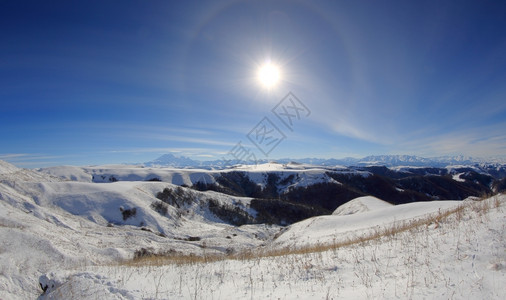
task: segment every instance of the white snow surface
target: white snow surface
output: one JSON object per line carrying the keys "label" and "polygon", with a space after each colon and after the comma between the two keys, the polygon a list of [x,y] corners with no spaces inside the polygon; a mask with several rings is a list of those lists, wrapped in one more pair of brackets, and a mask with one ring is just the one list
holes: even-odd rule
{"label": "white snow surface", "polygon": [[329,171],[337,172],[359,174],[363,176],[369,176],[370,172],[350,170],[339,166],[331,168],[296,163],[282,164],[275,162],[255,165],[238,165],[231,168],[215,170],[195,169],[181,169],[169,167],[160,168],[128,165],[112,165],[81,167],[76,167],[68,166],[44,168],[37,170],[43,173],[57,177],[63,180],[70,181],[105,183],[120,181],[144,181],[157,180],[174,184],[191,186],[198,182],[212,184],[216,183],[216,179],[221,173],[234,172],[245,172],[249,179],[262,187],[266,185],[267,181],[267,172],[278,175],[281,181],[286,180],[286,184],[279,187],[279,193],[295,187],[303,187],[317,183],[324,182],[337,182],[326,174]]}
{"label": "white snow surface", "polygon": [[392,206],[392,204],[380,199],[373,196],[362,196],[364,197],[359,197],[352,200],[340,206],[334,211],[332,215],[348,215],[370,211],[380,209],[386,208]]}
{"label": "white snow surface", "polygon": [[[192,202],[180,208],[169,205],[167,215],[162,215],[149,207],[156,199],[155,195],[166,187],[177,188],[171,183],[134,181],[107,183],[97,183],[65,181],[40,172],[20,169],[3,162],[0,177],[0,237],[2,241],[0,248],[0,281],[1,299],[33,299],[41,292],[37,278],[46,272],[86,265],[102,264],[132,258],[135,251],[144,248],[156,253],[169,251],[200,255],[205,251],[209,253],[224,253],[231,250],[236,251],[259,246],[280,229],[276,226],[248,225],[237,227],[226,224],[209,211],[206,205],[209,198],[223,204],[238,206],[251,215],[257,213],[248,207],[251,198],[234,197],[214,192],[200,192],[184,189],[195,197]],[[124,220],[122,211],[135,208],[136,214]]]}
{"label": "white snow surface", "polygon": [[[238,260],[224,260],[206,263],[131,266],[117,265],[87,266],[74,270],[51,273],[42,276],[40,280],[51,287],[40,299],[95,299],[95,294],[90,295],[90,291],[108,299],[338,299],[505,299],[504,283],[506,279],[505,227],[506,221],[505,204],[506,198],[502,196],[500,206],[482,214],[471,207],[458,219],[451,219],[440,224],[420,227],[389,237],[327,251]],[[414,205],[419,215],[424,209],[420,206]],[[390,214],[389,209],[384,209],[383,216]],[[331,216],[336,219],[347,216]],[[443,207],[451,207],[449,202]]]}
{"label": "white snow surface", "polygon": [[288,227],[286,231],[275,240],[275,244],[284,247],[288,246],[295,247],[308,246],[321,243],[325,244],[347,239],[351,236],[357,236],[375,230],[392,226],[397,222],[419,218],[438,212],[443,209],[449,209],[458,205],[461,201],[434,201],[430,202],[417,202],[393,206],[386,204],[384,208],[379,208],[377,204],[376,209],[356,214],[321,216],[310,218],[294,224]]}
{"label": "white snow surface", "polygon": [[452,177],[453,180],[460,182],[465,182],[465,179],[461,178],[460,176],[466,173],[456,173],[458,174],[453,174]]}
{"label": "white snow surface", "polygon": [[[231,226],[218,219],[203,204],[211,198],[221,203],[241,207],[250,214],[256,213],[248,207],[250,199],[209,192],[184,191],[194,193],[192,202],[180,208],[169,206],[167,216],[156,212],[150,206],[156,199],[155,195],[166,187],[175,188],[172,182],[144,182],[150,174],[179,174],[182,183],[200,171],[170,169],[131,171],[144,168],[108,166],[90,169],[75,167],[54,168],[54,172],[19,169],[0,160],[0,299],[191,299],[435,299],[506,299],[506,195],[497,196],[485,201],[491,207],[486,211],[476,209],[472,201],[443,201],[416,203],[394,206],[372,197],[357,198],[337,209],[335,215],[316,217],[285,227],[261,225]],[[200,255],[221,254],[248,250],[255,254],[264,251],[330,243],[359,236],[406,221],[413,220],[453,208],[463,203],[470,204],[463,214],[444,221],[368,242],[321,252],[240,259],[227,259],[205,263],[129,266],[120,262],[132,259],[135,251],[143,248],[153,252],[167,252]],[[98,169],[116,176],[137,176],[142,179],[109,183],[88,182],[89,177],[99,174]],[[136,215],[124,220],[121,210],[136,208]],[[275,172],[289,172],[288,167]]]}
{"label": "white snow surface", "polygon": [[92,175],[86,169],[82,167],[70,166],[59,166],[57,167],[50,167],[46,168],[38,169],[38,171],[57,177],[61,178],[62,180],[71,181],[88,182],[92,182]]}
{"label": "white snow surface", "polygon": [[20,169],[15,166],[4,161],[0,160],[0,174],[6,174],[13,173],[19,171],[19,170]]}

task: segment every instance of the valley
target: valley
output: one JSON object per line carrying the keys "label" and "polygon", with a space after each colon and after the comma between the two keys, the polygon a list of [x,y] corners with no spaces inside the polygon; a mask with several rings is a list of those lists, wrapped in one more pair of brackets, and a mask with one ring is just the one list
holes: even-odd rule
{"label": "valley", "polygon": [[[350,296],[365,298],[400,296],[426,297],[430,286],[445,294],[464,291],[456,287],[481,278],[481,289],[469,291],[481,297],[496,298],[501,295],[500,290],[489,286],[504,280],[504,196],[498,195],[482,200],[484,195],[501,192],[494,189],[502,179],[470,167],[433,168],[327,167],[296,163],[272,163],[213,170],[145,167],[139,166],[56,167],[36,170],[22,169],[1,161],[0,178],[0,232],[2,237],[0,286],[6,299],[135,299],[212,298],[290,298],[295,295],[305,298],[326,298]],[[450,276],[432,274],[430,269],[445,261],[476,259],[478,249],[484,260],[480,260],[478,279],[457,277],[457,270],[449,271]],[[426,268],[424,281],[412,273],[405,284],[407,268]],[[494,243],[492,248],[484,247],[484,243]],[[440,255],[427,251],[434,247]],[[412,242],[407,238],[410,234],[416,237]],[[424,245],[409,245],[415,241]]]}

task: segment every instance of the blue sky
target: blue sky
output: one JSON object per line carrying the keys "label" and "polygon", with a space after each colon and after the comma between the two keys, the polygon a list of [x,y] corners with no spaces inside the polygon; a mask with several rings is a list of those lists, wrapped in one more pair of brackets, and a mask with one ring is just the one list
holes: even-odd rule
{"label": "blue sky", "polygon": [[[268,153],[268,158],[301,157],[337,158],[384,154],[410,154],[430,157],[461,154],[478,157],[505,156],[506,150],[506,3],[502,1],[74,1],[1,1],[0,7],[0,158],[22,167],[36,167],[67,164],[77,165],[146,162],[168,152],[197,159],[225,159],[239,143],[258,158],[266,158],[247,136],[266,117],[286,138]],[[290,131],[271,110],[290,92],[309,110],[294,120]],[[282,82],[270,89],[263,88],[256,77],[257,69],[267,60],[280,65]]]}

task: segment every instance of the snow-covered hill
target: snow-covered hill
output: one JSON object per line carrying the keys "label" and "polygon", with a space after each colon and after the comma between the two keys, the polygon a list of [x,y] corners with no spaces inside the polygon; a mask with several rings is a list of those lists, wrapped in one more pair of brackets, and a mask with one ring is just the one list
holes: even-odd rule
{"label": "snow-covered hill", "polygon": [[372,196],[365,196],[363,197],[356,198],[340,206],[334,211],[332,215],[337,215],[339,216],[355,214],[380,209],[386,208],[392,206],[392,204]]}
{"label": "snow-covered hill", "polygon": [[[322,243],[326,244],[348,238],[351,235],[360,235],[368,232],[372,229],[379,230],[392,226],[396,223],[423,217],[432,213],[458,206],[460,201],[417,202],[406,204],[393,206],[378,199],[365,198],[367,199],[358,198],[351,201],[342,208],[336,210],[337,214],[328,216],[321,216],[310,218],[292,225],[276,239],[275,244],[284,247],[288,246],[293,247],[309,246],[318,243]],[[348,214],[341,214],[353,206],[358,206],[365,202],[369,202],[370,206],[360,213]]]}
{"label": "snow-covered hill", "polygon": [[[294,298],[307,299],[448,299],[504,299],[506,295],[503,285],[506,279],[505,196],[475,204],[471,202],[456,213],[443,217],[435,222],[409,228],[400,232],[325,250],[318,237],[309,237],[309,242],[316,247],[292,251],[272,245],[267,246],[274,255],[263,254],[265,247],[250,252],[243,258],[234,255],[233,259],[210,257],[208,261],[187,259],[183,264],[170,259],[148,259],[132,264],[93,266],[44,274],[39,279],[41,285],[48,288],[42,299],[139,299],[143,298],[156,299],[290,299]],[[410,216],[404,215],[406,221],[415,216],[423,216],[435,211],[427,202],[422,205],[406,205],[375,210],[375,223],[385,224],[391,221],[390,214],[398,215],[402,211],[409,212]],[[330,216],[336,220],[333,225],[346,224],[348,230],[334,234],[334,238],[357,238],[357,232],[367,229],[376,230],[374,224],[355,223],[346,216]],[[314,233],[326,229],[311,225],[309,232]],[[445,208],[455,208],[454,203],[446,203]],[[299,233],[307,234],[303,228]]]}
{"label": "snow-covered hill", "polygon": [[[19,169],[2,161],[0,180],[0,235],[2,242],[0,249],[0,257],[2,272],[0,276],[0,288],[3,292],[1,299],[33,299],[41,291],[36,280],[42,273],[74,266],[101,264],[130,258],[143,249],[152,253],[180,253],[201,255],[205,251],[209,253],[223,253],[258,246],[278,230],[276,226],[246,225],[239,228],[228,224],[210,211],[209,202],[211,198],[217,206],[243,207],[243,213],[254,216],[255,211],[248,208],[249,198],[234,197],[213,192],[190,191],[165,182],[144,182],[128,181],[103,184],[84,182],[61,181],[54,177],[34,171]],[[155,195],[167,188],[174,190],[180,189],[189,200],[180,207],[165,204],[166,211],[157,211],[151,204],[161,202]]]}
{"label": "snow-covered hill", "polygon": [[19,169],[13,165],[1,160],[0,161],[0,174],[9,174],[14,173],[18,171],[19,171]]}
{"label": "snow-covered hill", "polygon": [[[133,166],[59,167],[37,170],[20,169],[0,161],[0,299],[33,299],[45,292],[39,299],[85,299],[262,298],[393,298],[419,298],[437,296],[501,299],[505,296],[500,284],[505,278],[505,196],[489,199],[490,209],[485,211],[471,207],[456,220],[445,219],[405,238],[402,234],[394,239],[316,253],[279,255],[279,251],[346,240],[457,207],[462,201],[445,201],[414,203],[394,206],[374,197],[359,197],[336,209],[333,215],[310,218],[286,227],[251,223],[261,214],[253,206],[253,201],[262,206],[261,200],[224,194],[216,191],[199,191],[179,186],[199,182],[217,182],[222,174],[243,174],[255,184],[267,186],[275,177],[281,189],[304,187],[319,183],[342,185],[326,173],[330,169],[302,164],[281,164],[271,163],[255,166],[237,166],[233,169],[216,171],[199,169],[151,168]],[[127,261],[152,254],[168,257],[210,257],[209,262],[200,261],[187,264],[159,263],[149,266],[130,266]],[[371,172],[342,168],[331,168],[343,176],[371,177]],[[271,199],[267,201],[284,213],[294,212],[277,206],[284,201]],[[409,273],[415,268],[424,270],[419,276]],[[234,259],[215,260],[230,255]],[[271,250],[276,256],[262,255]],[[242,226],[231,225],[239,219]],[[457,262],[462,262],[461,269],[456,269]],[[466,278],[461,274],[477,274]]]}
{"label": "snow-covered hill", "polygon": [[[257,165],[238,165],[231,168],[221,170],[189,169],[147,167],[141,166],[119,165],[88,167],[74,167],[70,166],[52,167],[39,169],[40,172],[61,178],[62,180],[103,183],[121,181],[159,181],[171,183],[177,185],[182,185],[191,186],[197,183],[214,184],[217,180],[223,174],[234,172],[240,172],[245,174],[252,182],[264,187],[267,183],[267,173],[279,175],[280,181],[286,181],[286,185],[280,186],[280,190],[286,190],[287,188],[299,186],[306,186],[322,182],[335,182],[325,174],[330,170],[336,171],[341,170],[345,173],[360,174],[366,177],[369,173],[365,171],[350,170],[343,167],[333,168],[328,168],[304,164],[300,164],[290,163],[286,164],[272,163],[266,163]],[[291,180],[286,180],[289,178],[294,178]]]}

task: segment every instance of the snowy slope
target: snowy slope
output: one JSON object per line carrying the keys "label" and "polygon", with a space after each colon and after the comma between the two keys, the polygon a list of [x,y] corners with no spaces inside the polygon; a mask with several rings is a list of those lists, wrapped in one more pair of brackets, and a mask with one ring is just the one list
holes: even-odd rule
{"label": "snowy slope", "polygon": [[359,174],[363,176],[368,176],[370,172],[352,170],[342,167],[327,168],[304,164],[287,163],[289,164],[270,163],[254,165],[238,165],[232,168],[220,170],[188,169],[166,168],[157,168],[138,166],[119,165],[84,167],[55,167],[39,169],[40,172],[61,178],[63,180],[68,180],[86,182],[106,183],[120,181],[159,181],[171,183],[177,185],[184,185],[191,186],[199,182],[210,184],[215,184],[217,179],[222,174],[233,172],[245,172],[246,176],[252,181],[263,187],[267,184],[267,173],[278,175],[281,182],[285,180],[286,184],[279,187],[280,193],[288,189],[294,187],[303,187],[317,183],[324,182],[336,182],[326,174],[329,171],[355,174]]}
{"label": "snowy slope", "polygon": [[[158,264],[146,266],[130,266],[126,265],[86,267],[43,275],[40,279],[43,284],[49,286],[48,291],[41,299],[94,299],[97,292],[101,298],[116,299],[335,299],[504,299],[506,295],[504,284],[506,277],[506,238],[505,234],[506,214],[506,197],[502,196],[497,203],[494,199],[489,200],[489,209],[479,209],[475,206],[470,206],[461,213],[441,221],[440,226],[422,226],[388,237],[321,252],[279,255],[247,259],[224,260],[186,264]],[[422,206],[413,207],[418,215],[432,211]],[[386,217],[390,208],[381,214]]]}
{"label": "snowy slope", "polygon": [[11,184],[16,181],[42,182],[48,182],[61,181],[61,179],[51,175],[52,174],[43,173],[32,170],[26,169],[17,168],[17,167],[4,161],[0,160],[0,181],[7,184]]}
{"label": "snowy slope", "polygon": [[59,166],[57,167],[51,167],[38,169],[38,171],[44,173],[57,177],[61,178],[62,180],[71,181],[88,182],[92,182],[92,175],[88,172],[86,168],[71,166]]}
{"label": "snowy slope", "polygon": [[[447,298],[502,299],[506,296],[502,288],[506,278],[506,217],[505,196],[490,199],[492,210],[485,212],[471,208],[456,221],[450,221],[387,239],[320,253],[259,257],[254,255],[267,251],[344,240],[407,220],[412,220],[456,206],[463,202],[453,201],[427,202],[393,206],[371,197],[358,198],[337,209],[335,215],[312,218],[286,227],[259,225],[231,226],[209,211],[208,201],[240,208],[252,216],[256,212],[248,207],[251,198],[229,196],[212,191],[204,192],[182,189],[184,193],[191,193],[192,200],[180,207],[168,205],[166,215],[155,211],[150,205],[158,200],[156,194],[166,188],[177,189],[173,182],[192,182],[199,173],[213,178],[213,171],[139,168],[134,166],[64,167],[51,172],[20,169],[0,161],[0,299],[34,299],[42,293],[41,285],[49,287],[41,299],[253,299],[282,298]],[[221,255],[251,251],[250,259],[235,259],[204,263],[139,266],[122,265],[142,249],[146,252],[176,255]],[[249,170],[250,178],[259,184],[265,184],[265,172],[269,170],[284,176],[299,174],[298,183],[323,181],[324,168],[300,165],[267,164],[258,166],[239,166],[233,170]],[[88,182],[89,176],[108,174],[131,180],[103,183]],[[170,177],[171,182],[146,182],[150,175]],[[135,208],[135,213],[125,218],[124,212]]]}
{"label": "snowy slope", "polygon": [[[169,205],[167,214],[163,215],[151,208],[151,204],[159,199],[154,196],[166,187],[175,188],[172,184],[161,182],[119,182],[103,184],[81,182],[61,181],[51,176],[33,171],[20,169],[3,163],[0,178],[0,237],[2,241],[0,248],[0,281],[1,299],[34,299],[39,292],[38,277],[45,272],[83,265],[103,264],[124,259],[131,259],[135,252],[143,248],[155,253],[171,251],[175,253],[193,253],[200,256],[204,250],[208,253],[224,253],[231,250],[235,251],[260,245],[278,230],[276,226],[252,225],[237,227],[226,224],[208,210],[206,201],[211,198],[221,204],[242,205],[250,215],[256,212],[247,209],[250,198],[233,197],[212,192],[185,191],[195,196],[194,201],[179,208]],[[122,211],[135,209],[135,214],[125,219]]]}
{"label": "snowy slope", "polygon": [[119,181],[161,181],[179,185],[185,184],[189,186],[196,182],[202,181],[203,182],[214,183],[214,178],[211,171],[199,169],[186,169],[164,168],[149,168],[140,166],[118,165],[103,165],[105,166],[85,167],[71,167],[69,166],[45,168],[39,169],[40,172],[59,177],[65,180],[88,182],[105,183]]}
{"label": "snowy slope", "polygon": [[275,244],[284,247],[288,246],[293,247],[307,246],[317,243],[331,243],[348,236],[346,235],[360,235],[368,232],[372,229],[386,228],[398,222],[423,217],[432,213],[436,213],[441,210],[456,207],[461,201],[436,201],[432,202],[417,202],[393,206],[386,205],[382,208],[363,212],[359,214],[322,216],[315,217],[293,224],[282,234],[276,239]]}
{"label": "snowy slope", "polygon": [[376,197],[370,196],[363,196],[365,197],[360,197],[352,200],[340,206],[334,211],[332,215],[348,215],[370,211],[380,209],[387,208],[393,205]]}
{"label": "snowy slope", "polygon": [[16,172],[20,170],[20,169],[11,164],[8,163],[4,161],[0,160],[0,174],[7,174]]}

